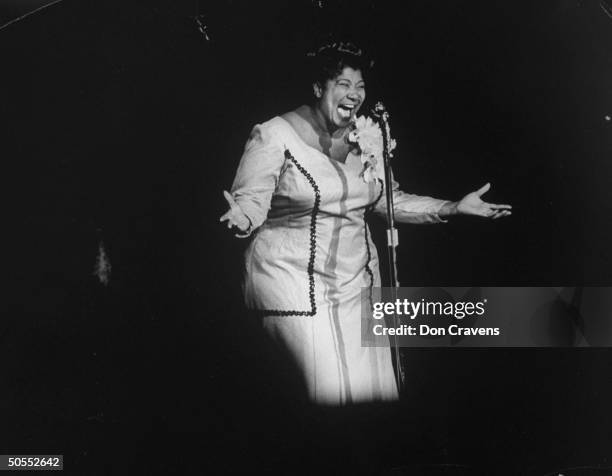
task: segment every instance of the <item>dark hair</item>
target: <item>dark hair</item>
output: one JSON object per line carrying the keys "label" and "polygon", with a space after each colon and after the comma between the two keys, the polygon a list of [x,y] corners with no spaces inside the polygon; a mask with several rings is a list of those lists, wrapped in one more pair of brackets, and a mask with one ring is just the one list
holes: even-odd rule
{"label": "dark hair", "polygon": [[336,78],[342,71],[346,67],[350,67],[356,70],[360,70],[365,79],[373,66],[374,61],[361,49],[352,43],[348,42],[333,42],[322,45],[307,55],[310,63],[309,74],[310,84],[317,84],[324,85],[326,81]]}

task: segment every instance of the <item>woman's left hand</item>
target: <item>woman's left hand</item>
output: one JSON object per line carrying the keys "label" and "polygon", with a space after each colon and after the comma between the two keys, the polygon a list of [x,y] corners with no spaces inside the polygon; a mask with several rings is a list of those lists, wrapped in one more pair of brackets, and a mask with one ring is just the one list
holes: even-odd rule
{"label": "woman's left hand", "polygon": [[491,188],[490,183],[484,184],[484,186],[477,190],[468,194],[457,203],[456,209],[458,214],[472,215],[495,219],[511,215],[511,205],[505,204],[494,204],[485,202],[480,198]]}

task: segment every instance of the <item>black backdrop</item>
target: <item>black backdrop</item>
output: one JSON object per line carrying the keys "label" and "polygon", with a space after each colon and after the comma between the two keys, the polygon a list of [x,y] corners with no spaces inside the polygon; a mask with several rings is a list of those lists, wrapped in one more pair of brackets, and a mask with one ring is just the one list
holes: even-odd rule
{"label": "black backdrop", "polygon": [[[405,285],[611,285],[612,278],[610,207],[612,101],[610,45],[612,21],[595,1],[501,2],[288,2],[103,2],[66,0],[1,30],[3,151],[7,172],[7,247],[10,309],[1,322],[3,453],[64,453],[67,467],[84,474],[162,473],[211,474],[262,468],[287,474],[403,468],[392,474],[418,474],[418,463],[447,463],[458,474],[538,474],[564,466],[605,463],[610,456],[612,358],[608,349],[407,350],[403,353],[410,384],[403,404],[390,407],[365,406],[338,410],[312,410],[299,403],[290,368],[270,355],[253,320],[242,309],[239,285],[244,241],[234,239],[217,221],[225,206],[221,191],[228,188],[251,125],[299,105],[309,86],[301,82],[302,52],[328,30],[356,39],[377,54],[377,76],[368,86],[369,99],[383,99],[391,113],[392,131],[397,140],[396,174],[406,191],[455,199],[489,181],[494,185],[488,199],[513,203],[514,216],[495,223],[460,218],[440,227],[401,226],[400,281]],[[93,272],[102,247],[112,267],[106,286]],[[193,17],[199,13],[209,39],[199,32]],[[381,244],[380,224],[372,223]]]}

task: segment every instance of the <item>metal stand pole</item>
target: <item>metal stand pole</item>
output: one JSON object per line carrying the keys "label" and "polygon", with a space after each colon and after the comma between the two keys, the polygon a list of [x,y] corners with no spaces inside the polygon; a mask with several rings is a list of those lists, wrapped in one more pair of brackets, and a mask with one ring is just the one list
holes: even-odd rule
{"label": "metal stand pole", "polygon": [[[385,176],[386,214],[387,228],[386,232],[387,240],[387,252],[389,272],[389,285],[392,289],[392,298],[394,303],[397,298],[397,290],[400,286],[397,274],[397,247],[399,243],[397,230],[395,226],[393,191],[393,180],[390,161],[391,156],[389,151],[390,135],[390,128],[388,122],[388,113],[383,104],[379,102],[374,109],[373,114],[381,128],[383,140],[383,153]],[[405,376],[404,370],[402,365],[400,352],[397,336],[393,336],[391,344],[396,365],[396,379],[400,395],[403,393]],[[397,314],[393,314],[393,323],[394,327],[398,327],[399,321]]]}

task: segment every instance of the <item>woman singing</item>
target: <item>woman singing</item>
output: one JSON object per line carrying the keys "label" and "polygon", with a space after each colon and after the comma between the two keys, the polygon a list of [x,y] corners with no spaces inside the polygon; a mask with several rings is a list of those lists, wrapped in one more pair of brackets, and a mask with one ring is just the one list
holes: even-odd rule
{"label": "woman singing", "polygon": [[[360,134],[380,130],[357,116],[366,96],[366,79],[370,64],[360,49],[349,43],[332,43],[319,48],[312,59],[314,66],[311,79],[313,95],[312,102],[255,126],[248,140],[230,193],[224,192],[230,208],[220,219],[238,230],[238,236],[254,235],[245,255],[244,293],[247,306],[261,314],[266,332],[289,351],[301,370],[310,399],[317,403],[334,405],[370,401],[392,401],[399,397],[389,348],[361,347],[361,288],[380,285],[378,258],[366,221],[369,211],[385,215],[385,201],[380,163],[366,160],[356,138]],[[485,203],[480,198],[489,188],[489,184],[455,202],[404,193],[394,183],[394,208],[396,221],[408,223],[440,223],[450,215],[463,214],[496,218],[510,215],[510,206]]]}

